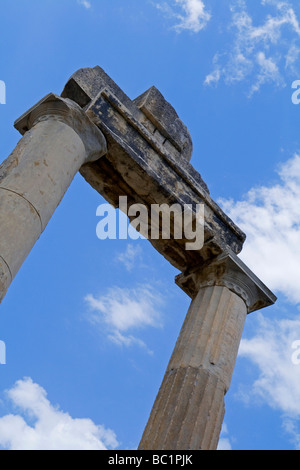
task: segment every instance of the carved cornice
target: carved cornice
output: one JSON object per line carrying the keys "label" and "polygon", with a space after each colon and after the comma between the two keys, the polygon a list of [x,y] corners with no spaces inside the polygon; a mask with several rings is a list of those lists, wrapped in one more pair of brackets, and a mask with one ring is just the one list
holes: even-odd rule
{"label": "carved cornice", "polygon": [[213,286],[221,286],[226,287],[244,300],[249,313],[274,304],[276,300],[275,296],[253,273],[233,252],[228,252],[214,259],[215,260],[200,267],[194,268],[186,273],[178,275],[175,282],[192,298],[196,296],[200,289]]}

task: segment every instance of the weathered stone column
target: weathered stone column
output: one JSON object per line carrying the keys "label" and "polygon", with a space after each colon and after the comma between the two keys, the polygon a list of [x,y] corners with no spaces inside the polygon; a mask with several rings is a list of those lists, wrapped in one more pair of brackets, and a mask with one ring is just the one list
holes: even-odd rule
{"label": "weathered stone column", "polygon": [[227,254],[198,271],[179,277],[178,282],[184,290],[194,297],[177,342],[139,447],[142,450],[216,450],[225,412],[224,397],[229,388],[247,313],[270,304],[270,300],[276,300],[273,295],[235,255]]}
{"label": "weathered stone column", "polygon": [[50,94],[33,107],[15,123],[15,127],[24,135],[13,152],[0,167],[0,303],[3,298],[11,282],[35,243],[46,226],[74,177],[83,164],[97,160],[106,153],[106,142],[102,133],[92,122],[77,104],[69,100]]}

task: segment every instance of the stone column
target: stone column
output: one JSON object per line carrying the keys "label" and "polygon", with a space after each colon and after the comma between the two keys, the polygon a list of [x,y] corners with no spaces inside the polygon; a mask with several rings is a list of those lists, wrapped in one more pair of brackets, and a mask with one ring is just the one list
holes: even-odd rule
{"label": "stone column", "polygon": [[140,450],[213,450],[217,448],[225,411],[224,397],[229,388],[247,313],[270,304],[273,295],[235,255],[227,254],[198,271],[179,277],[178,282],[184,290],[194,297],[178,339],[140,444]]}
{"label": "stone column", "polygon": [[15,127],[24,135],[13,152],[0,167],[0,303],[3,298],[11,282],[37,240],[43,231],[74,177],[83,164],[97,160],[106,153],[106,141],[101,131],[92,122],[77,104],[69,100],[50,94],[33,107],[15,123]]}

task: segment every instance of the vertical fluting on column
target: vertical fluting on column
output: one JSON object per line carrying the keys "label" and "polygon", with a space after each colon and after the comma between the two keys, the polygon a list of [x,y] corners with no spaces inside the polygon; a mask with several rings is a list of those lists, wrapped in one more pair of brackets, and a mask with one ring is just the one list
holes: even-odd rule
{"label": "vertical fluting on column", "polygon": [[247,314],[271,305],[276,301],[276,297],[235,254],[229,250],[198,268],[194,267],[177,277],[175,282],[193,299],[178,339],[140,444],[139,448],[147,450],[213,450],[217,448],[225,410],[224,397],[229,388],[245,321]]}
{"label": "vertical fluting on column", "polygon": [[92,123],[79,106],[69,100],[65,100],[51,94],[39,103],[18,121],[16,126],[24,135],[13,152],[0,167],[0,303],[3,298],[11,282],[50,219],[77,172],[83,164],[98,159],[106,153],[106,141],[100,130]]}
{"label": "vertical fluting on column", "polygon": [[247,306],[242,298],[224,286],[211,286],[201,288],[192,302],[177,342],[139,447],[141,449],[168,450],[216,450],[224,416],[224,397],[229,387],[247,312]]}
{"label": "vertical fluting on column", "polygon": [[[9,268],[5,261],[4,261],[2,257],[0,257],[0,304],[9,286],[12,281],[12,276]],[[1,206],[1,202],[0,205]],[[0,208],[1,211],[1,207]]]}

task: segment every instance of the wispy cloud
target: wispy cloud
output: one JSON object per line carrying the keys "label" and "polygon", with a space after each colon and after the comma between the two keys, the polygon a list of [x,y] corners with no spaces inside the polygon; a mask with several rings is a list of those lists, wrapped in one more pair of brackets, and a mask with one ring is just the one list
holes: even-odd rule
{"label": "wispy cloud", "polygon": [[250,14],[245,0],[236,0],[230,4],[232,19],[229,31],[232,35],[232,43],[229,50],[218,52],[213,58],[213,69],[205,78],[205,85],[216,85],[222,78],[226,84],[236,83],[246,79],[251,83],[248,95],[250,96],[259,91],[264,84],[271,83],[278,87],[285,85],[284,74],[290,72],[295,72],[295,65],[300,52],[300,26],[296,13],[288,1],[261,0],[259,9],[264,18],[260,23],[256,24]]}
{"label": "wispy cloud", "polygon": [[87,9],[90,9],[91,7],[92,6],[90,1],[86,0],[77,0],[78,4],[82,5],[83,6]]}
{"label": "wispy cloud", "polygon": [[7,450],[104,450],[117,448],[118,444],[114,432],[101,426],[96,425],[89,419],[74,419],[69,414],[62,411],[52,405],[47,398],[47,393],[41,386],[35,383],[30,378],[26,378],[17,382],[6,394],[13,408],[17,408],[19,414],[10,414],[0,418],[0,445]]}
{"label": "wispy cloud", "polygon": [[125,251],[126,252],[120,253],[115,258],[118,263],[120,263],[125,266],[126,270],[130,272],[136,266],[138,262],[141,258],[142,250],[140,246],[141,245],[138,245],[128,244]]}
{"label": "wispy cloud", "polygon": [[162,321],[160,309],[162,304],[161,296],[148,285],[142,285],[135,289],[119,288],[117,287],[109,289],[107,293],[96,297],[92,294],[87,295],[85,299],[90,308],[90,312],[88,318],[92,324],[100,326],[101,331],[104,329],[106,335],[109,340],[120,346],[130,346],[135,345],[145,348],[150,352],[144,342],[136,336],[135,332],[148,327],[153,327],[157,328],[162,326]]}
{"label": "wispy cloud", "polygon": [[294,364],[292,360],[293,351],[292,346],[295,341],[300,339],[300,319],[284,319],[280,320],[267,318],[260,312],[256,319],[256,332],[252,338],[242,340],[239,352],[239,356],[249,358],[259,369],[259,376],[254,382],[250,394],[254,394],[261,398],[273,407],[278,409],[291,417],[300,417],[300,391],[299,387],[300,375],[300,366]]}
{"label": "wispy cloud", "polygon": [[293,342],[300,339],[300,319],[269,320],[259,313],[256,320],[257,321],[256,334],[250,339],[243,339],[240,348],[239,355],[251,361],[258,369],[258,377],[247,391],[242,393],[242,397],[252,403],[255,398],[282,413],[282,425],[297,449],[300,449],[300,391],[299,387],[300,379],[300,366],[293,363],[292,358],[293,351],[292,346]]}
{"label": "wispy cloud", "polygon": [[232,447],[229,436],[227,425],[224,423],[222,427],[222,431],[220,437],[217,450],[222,451],[228,451],[232,450]]}
{"label": "wispy cloud", "polygon": [[286,296],[289,301],[295,304],[300,304],[300,286],[299,282],[300,270],[300,213],[299,209],[300,193],[300,156],[296,154],[295,156],[282,165],[278,171],[280,181],[274,185],[252,188],[241,201],[227,200],[219,200],[227,214],[247,233],[247,239],[243,250],[240,256],[262,279],[269,287]]}
{"label": "wispy cloud", "polygon": [[[280,87],[286,86],[286,74],[295,74],[297,70],[297,63],[300,53],[300,25],[295,9],[289,0],[260,0],[256,2],[256,17],[249,12],[252,1],[240,0],[232,0],[227,3],[231,14],[231,21],[229,25],[220,25],[224,35],[229,33],[229,41],[226,36],[226,47],[215,53],[212,62],[212,70],[205,76],[204,85],[215,86],[222,80],[228,85],[248,81],[248,96],[250,97],[257,92],[266,84],[271,84]],[[188,31],[198,33],[203,30],[215,13],[207,10],[207,1],[199,0],[170,0],[155,4],[158,8],[171,18],[174,23],[173,29],[179,32]]]}
{"label": "wispy cloud", "polygon": [[208,12],[204,3],[202,0],[172,0],[171,3],[164,2],[162,3],[156,4],[157,8],[161,10],[175,21],[174,29],[179,32],[185,31],[191,31],[197,33],[203,29],[207,24],[211,17],[210,13]]}
{"label": "wispy cloud", "polygon": [[300,300],[300,212],[299,208],[300,196],[300,156],[296,154],[278,168],[278,183],[271,185],[252,188],[241,201],[219,201],[224,209],[233,220],[246,232],[248,237],[243,250],[240,256],[246,263],[269,287],[285,297],[289,304],[295,306],[295,315],[290,308],[288,318],[283,305],[281,319],[267,318],[267,314],[256,313],[255,334],[249,339],[242,339],[239,356],[246,358],[256,366],[258,373],[251,387],[247,386],[247,390],[241,390],[240,396],[253,405],[254,398],[282,413],[283,426],[296,448],[300,449],[300,366],[295,364],[292,359],[294,342],[300,340],[300,322],[298,315]]}

